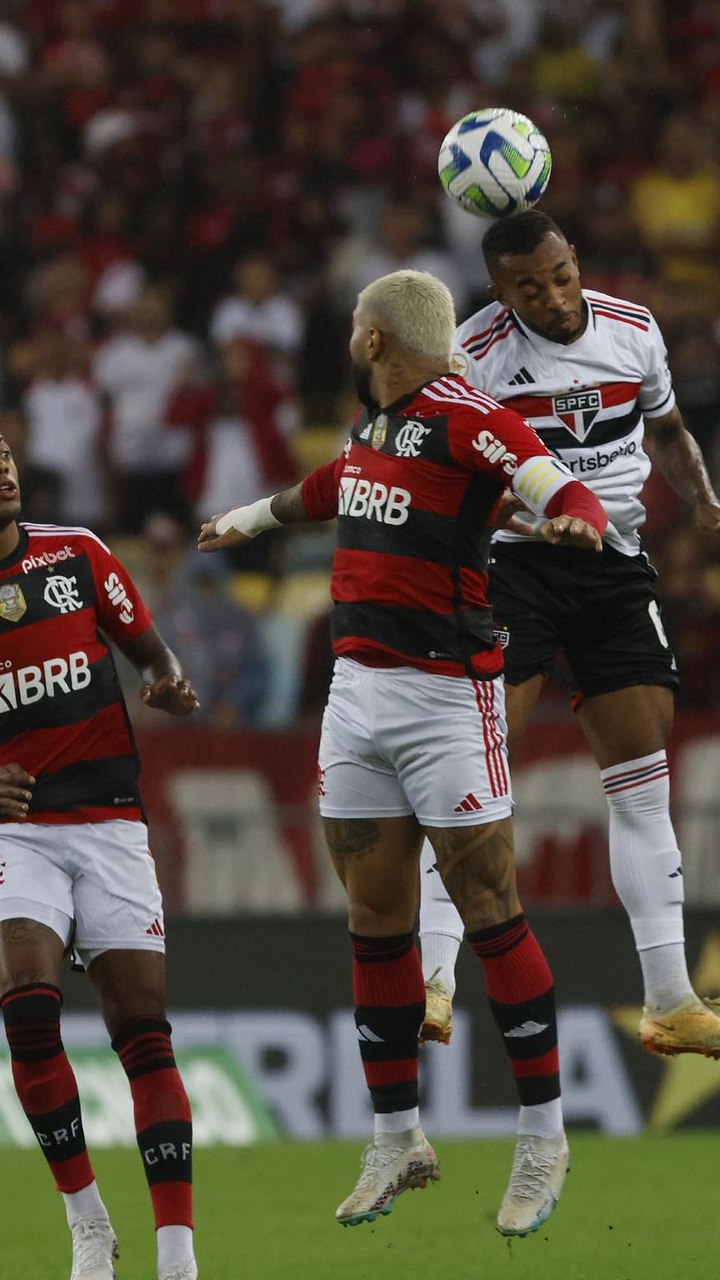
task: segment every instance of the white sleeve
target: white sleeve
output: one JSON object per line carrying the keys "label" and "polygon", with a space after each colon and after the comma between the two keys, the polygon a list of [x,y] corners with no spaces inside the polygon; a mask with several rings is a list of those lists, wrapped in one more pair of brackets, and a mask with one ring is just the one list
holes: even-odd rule
{"label": "white sleeve", "polygon": [[661,331],[651,315],[649,331],[645,336],[646,346],[646,370],[642,383],[638,399],[639,406],[644,416],[650,418],[662,416],[670,412],[676,403],[667,357],[667,352]]}

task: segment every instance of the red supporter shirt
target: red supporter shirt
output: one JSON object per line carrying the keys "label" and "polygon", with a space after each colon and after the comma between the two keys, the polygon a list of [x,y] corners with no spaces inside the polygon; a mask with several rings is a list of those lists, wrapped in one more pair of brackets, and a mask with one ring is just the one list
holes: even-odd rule
{"label": "red supporter shirt", "polygon": [[36,778],[28,821],[42,823],[98,822],[114,818],[143,819],[138,783],[139,763],[112,655],[103,633],[120,644],[144,634],[152,619],[128,573],[99,538],[86,529],[20,524],[20,544],[0,565],[0,765],[15,762]]}
{"label": "red supporter shirt", "polygon": [[487,599],[487,564],[491,534],[489,513],[508,484],[540,515],[572,514],[604,530],[608,521],[598,500],[561,465],[522,417],[450,374],[432,382],[380,412],[365,409],[357,418],[342,456],[311,474],[303,483],[302,500],[310,520],[338,518],[338,541],[333,563],[331,593],[334,604],[332,626],[334,652],[375,666],[405,665],[446,676],[493,677],[502,670],[502,650],[494,639],[492,618]]}

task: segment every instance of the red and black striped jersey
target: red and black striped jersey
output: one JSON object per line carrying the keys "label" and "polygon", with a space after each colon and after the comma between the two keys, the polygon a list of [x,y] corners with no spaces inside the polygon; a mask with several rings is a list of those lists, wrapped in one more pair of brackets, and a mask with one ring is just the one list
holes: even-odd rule
{"label": "red and black striped jersey", "polygon": [[[552,456],[523,418],[454,376],[441,377],[382,411],[360,413],[342,455],[303,481],[302,500],[310,519],[326,519],[338,514],[338,541],[332,570],[333,645],[336,655],[352,655],[376,665],[406,665],[443,675],[495,676],[502,668],[502,652],[493,637],[492,619],[486,597],[490,512],[505,488],[511,485],[534,512],[550,512],[551,499],[573,481],[568,470]],[[591,500],[604,529],[604,512],[579,485],[573,487]]]}
{"label": "red and black striped jersey", "polygon": [[36,778],[28,821],[43,823],[97,822],[113,818],[141,819],[143,815],[138,785],[139,764],[114,661],[103,634],[122,644],[141,635],[150,624],[150,615],[127,571],[98,537],[86,529],[20,523],[20,541],[14,552],[0,563],[0,765],[15,762]]}

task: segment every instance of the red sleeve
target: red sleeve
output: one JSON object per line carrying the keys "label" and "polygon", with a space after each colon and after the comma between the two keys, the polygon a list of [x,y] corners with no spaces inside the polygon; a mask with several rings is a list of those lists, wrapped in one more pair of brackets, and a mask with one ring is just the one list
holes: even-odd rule
{"label": "red sleeve", "polygon": [[321,521],[335,518],[338,511],[338,497],[340,480],[346,460],[342,453],[338,458],[320,466],[302,481],[301,496],[309,521]]}
{"label": "red sleeve", "polygon": [[603,507],[590,489],[579,481],[571,480],[549,500],[546,510],[546,517],[551,518],[561,515],[565,515],[582,520],[594,527],[601,536],[608,525],[608,517]]}
{"label": "red sleeve", "polygon": [[516,411],[489,403],[487,411],[467,406],[454,406],[448,424],[448,440],[451,456],[462,466],[492,474],[504,485],[524,461],[539,455],[552,456],[530,425]]}
{"label": "red sleeve", "polygon": [[119,644],[139,637],[146,631],[151,622],[151,615],[128,571],[99,539],[88,548],[97,590],[97,614],[99,624],[108,635]]}

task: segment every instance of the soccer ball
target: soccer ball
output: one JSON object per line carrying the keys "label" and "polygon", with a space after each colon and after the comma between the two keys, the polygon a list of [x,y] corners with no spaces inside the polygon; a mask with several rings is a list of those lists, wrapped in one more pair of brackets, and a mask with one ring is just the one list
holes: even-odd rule
{"label": "soccer ball", "polygon": [[438,159],[438,173],[445,192],[466,211],[479,216],[500,217],[532,207],[540,199],[549,184],[552,162],[547,140],[528,117],[505,108],[488,108],[472,112],[455,123],[442,142]]}

